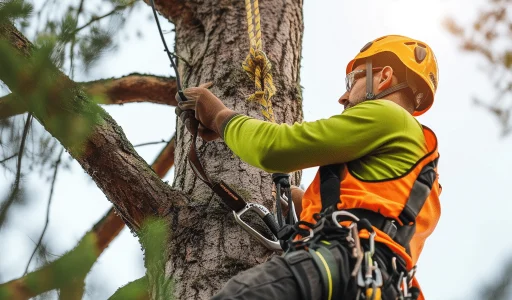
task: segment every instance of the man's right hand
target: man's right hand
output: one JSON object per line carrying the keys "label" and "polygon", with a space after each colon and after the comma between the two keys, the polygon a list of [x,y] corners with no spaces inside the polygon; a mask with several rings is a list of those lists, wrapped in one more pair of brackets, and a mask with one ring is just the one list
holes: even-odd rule
{"label": "man's right hand", "polygon": [[[183,92],[187,98],[187,101],[180,101],[176,109],[176,113],[185,124],[190,132],[193,134],[197,131],[202,138],[208,141],[216,139],[222,136],[221,128],[225,120],[235,114],[235,112],[229,109],[213,94],[207,88],[211,86],[211,83],[207,83],[199,86],[185,89]],[[179,95],[175,96],[178,100]],[[195,123],[199,120],[199,124]],[[192,114],[193,110],[196,112]]]}

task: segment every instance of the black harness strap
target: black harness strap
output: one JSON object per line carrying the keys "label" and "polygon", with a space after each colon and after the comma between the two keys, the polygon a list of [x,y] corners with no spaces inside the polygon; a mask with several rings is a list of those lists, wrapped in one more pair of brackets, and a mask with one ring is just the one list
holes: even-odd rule
{"label": "black harness strap", "polygon": [[293,251],[284,256],[285,260],[293,274],[301,291],[302,300],[310,300],[321,299],[322,291],[322,286],[321,277],[317,275],[319,271],[316,266],[309,252],[305,251]]}
{"label": "black harness strap", "polygon": [[[402,210],[397,219],[401,221],[403,225],[400,225],[395,219],[386,217],[379,213],[366,209],[359,208],[347,209],[347,211],[352,213],[361,219],[366,219],[375,227],[382,231],[399,244],[403,246],[410,255],[410,241],[416,230],[416,218],[423,207],[427,198],[430,194],[432,186],[437,176],[435,169],[437,166],[439,157],[422,168],[413,186],[409,196]],[[334,205],[340,201],[340,177],[341,171],[344,165],[337,164],[335,165],[329,165],[320,167],[320,190],[322,205],[322,211]]]}
{"label": "black harness strap", "polygon": [[435,169],[437,166],[439,158],[436,158],[422,169],[412,188],[408,199],[402,211],[398,217],[401,222],[405,225],[414,223],[416,218],[423,206],[430,193],[433,184],[435,180],[437,175]]}
{"label": "black harness strap", "polygon": [[[344,164],[333,164],[329,165],[319,167],[320,177],[320,190],[322,206],[322,212],[328,208],[336,205],[340,200],[340,189],[341,173],[344,167]],[[335,206],[334,210],[338,210]]]}

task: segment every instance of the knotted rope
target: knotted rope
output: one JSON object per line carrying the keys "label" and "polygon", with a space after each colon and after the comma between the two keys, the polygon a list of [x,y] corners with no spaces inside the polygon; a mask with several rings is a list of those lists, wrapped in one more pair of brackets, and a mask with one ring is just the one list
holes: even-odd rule
{"label": "knotted rope", "polygon": [[248,31],[250,43],[250,50],[248,55],[242,65],[243,68],[254,83],[257,91],[248,98],[249,101],[256,101],[260,104],[262,114],[266,121],[275,122],[272,106],[271,98],[276,92],[271,72],[272,65],[267,56],[263,51],[259,7],[258,0],[245,0],[245,4],[247,16]]}

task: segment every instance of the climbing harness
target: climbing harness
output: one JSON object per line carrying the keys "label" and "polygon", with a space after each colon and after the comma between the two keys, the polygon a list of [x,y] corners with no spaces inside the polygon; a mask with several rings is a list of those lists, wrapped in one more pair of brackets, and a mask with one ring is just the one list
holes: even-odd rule
{"label": "climbing harness", "polygon": [[[359,218],[355,215],[347,211],[336,211],[331,207],[321,213],[315,215],[316,224],[312,224],[304,221],[299,221],[293,228],[293,232],[287,240],[287,251],[283,256],[297,283],[303,300],[323,299],[327,300],[336,299],[375,300],[385,299],[416,300],[419,296],[419,289],[411,285],[415,274],[415,268],[408,272],[404,261],[384,245],[375,243],[376,233],[368,220]],[[360,239],[361,230],[369,233],[368,239]],[[339,222],[347,222],[351,225],[343,226]]]}
{"label": "climbing harness", "polygon": [[[262,205],[254,203],[248,203],[237,193],[223,181],[215,182],[207,175],[197,153],[196,142],[199,123],[194,117],[193,113],[188,113],[187,117],[191,123],[195,133],[192,140],[188,155],[188,160],[193,171],[200,180],[212,189],[213,192],[220,197],[223,203],[232,210],[235,220],[242,228],[266,247],[271,250],[281,250],[281,246],[276,237],[279,229],[272,214]],[[178,69],[173,59],[174,54],[170,52],[165,41],[157,15],[154,3],[154,0],[150,0],[152,9],[165,50],[171,62],[171,67],[175,70],[178,92],[178,102],[188,101],[183,92]],[[273,235],[269,239],[256,230],[242,219],[244,215],[253,211],[264,223]]]}

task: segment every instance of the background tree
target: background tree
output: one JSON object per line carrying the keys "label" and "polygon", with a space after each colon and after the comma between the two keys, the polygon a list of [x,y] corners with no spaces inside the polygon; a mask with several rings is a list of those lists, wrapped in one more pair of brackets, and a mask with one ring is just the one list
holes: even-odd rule
{"label": "background tree", "polygon": [[[174,105],[174,81],[152,76],[131,75],[121,79],[96,82],[79,83],[72,80],[77,64],[85,71],[97,60],[98,54],[114,45],[107,28],[90,26],[116,16],[120,18],[114,25],[119,27],[123,20],[117,13],[135,6],[135,1],[111,1],[111,10],[102,14],[87,12],[83,0],[68,7],[61,21],[47,20],[44,30],[36,31],[33,45],[13,24],[22,29],[30,28],[28,16],[32,8],[24,1],[5,1],[2,6],[0,79],[12,93],[1,99],[2,119],[28,111],[22,132],[13,122],[3,121],[10,135],[5,143],[19,150],[15,153],[4,153],[3,163],[11,161],[16,177],[10,192],[2,206],[2,225],[7,219],[9,208],[20,201],[25,143],[33,116],[87,172],[112,203],[122,219],[139,237],[146,254],[147,277],[136,282],[135,286],[146,285],[152,298],[168,298],[172,288],[179,299],[208,298],[228,279],[241,270],[266,260],[271,253],[246,234],[233,220],[230,213],[207,187],[198,182],[187,165],[185,155],[191,141],[190,136],[180,123],[177,127],[175,179],[172,188],[162,181],[137,153],[116,123],[97,103],[115,103],[135,101],[150,101]],[[261,119],[260,104],[245,100],[254,90],[254,84],[240,67],[248,52],[249,41],[246,30],[246,16],[244,3],[227,1],[156,1],[158,11],[176,25],[176,54],[180,57],[179,66],[186,86],[195,86],[205,81],[214,81],[213,90],[229,107]],[[272,101],[276,121],[291,123],[302,119],[299,79],[299,63],[302,38],[302,1],[260,2],[265,50],[272,63],[277,92]],[[0,286],[0,296],[24,298],[60,287],[61,298],[80,297],[83,292],[83,277],[105,245],[119,231],[120,223],[110,212],[82,241],[73,251],[46,267]],[[221,141],[206,143],[198,141],[199,151],[208,173],[229,183],[248,200],[271,207],[271,176],[242,163]],[[54,4],[53,9],[62,8],[56,3],[48,0],[36,16],[43,16],[46,5]],[[60,161],[60,155],[51,163],[55,167],[51,178],[55,178]],[[57,142],[53,148],[45,148],[49,156],[56,154]],[[69,63],[68,76],[63,73],[65,62]],[[115,225],[102,231],[105,222]],[[75,252],[80,253],[81,263],[76,262]],[[158,220],[151,226],[147,225],[149,220]],[[81,24],[82,14],[88,21]]]}
{"label": "background tree", "polygon": [[480,96],[474,98],[474,103],[488,110],[497,117],[501,127],[502,136],[509,135],[512,130],[512,122],[511,118],[512,108],[512,47],[511,49],[512,34],[511,7],[512,1],[508,0],[491,0],[480,10],[478,16],[473,22],[472,26],[458,24],[457,21],[452,18],[447,19],[445,23],[446,27],[457,39],[462,51],[476,54],[484,60],[486,64],[481,68],[489,77],[496,91],[494,95],[485,99],[480,99]]}
{"label": "background tree", "polygon": [[[481,99],[479,95],[472,98],[475,104],[486,109],[497,118],[501,128],[501,136],[508,136],[512,131],[512,121],[511,117],[512,109],[512,26],[511,6],[512,1],[508,0],[489,0],[479,11],[471,26],[464,24],[460,24],[453,18],[446,18],[445,27],[457,40],[462,51],[468,54],[472,53],[478,55],[485,63],[481,70],[487,74],[496,93],[489,98]],[[496,279],[491,282],[485,281],[477,289],[481,299],[509,299],[511,295],[510,288],[512,284],[512,264],[509,260],[502,266],[501,274],[496,275]]]}

